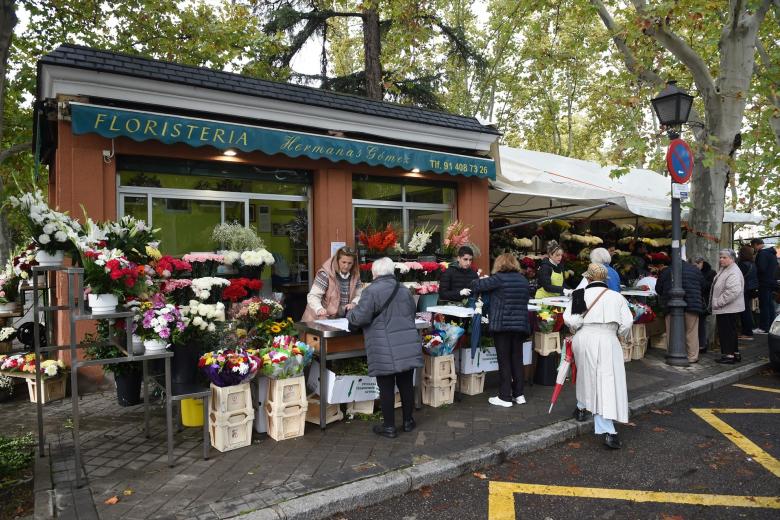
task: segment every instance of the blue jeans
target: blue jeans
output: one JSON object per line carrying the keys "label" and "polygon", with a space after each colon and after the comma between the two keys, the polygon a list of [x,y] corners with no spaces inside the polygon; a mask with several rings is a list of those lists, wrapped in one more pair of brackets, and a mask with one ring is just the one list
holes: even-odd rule
{"label": "blue jeans", "polygon": [[764,331],[768,332],[775,317],[775,306],[771,287],[761,286],[759,288],[759,302],[760,312],[759,327]]}

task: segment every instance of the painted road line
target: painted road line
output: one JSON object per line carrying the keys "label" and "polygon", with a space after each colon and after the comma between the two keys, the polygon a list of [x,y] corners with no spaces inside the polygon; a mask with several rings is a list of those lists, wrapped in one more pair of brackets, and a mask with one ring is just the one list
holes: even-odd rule
{"label": "painted road line", "polygon": [[771,413],[776,414],[780,414],[780,409],[699,409],[695,408],[691,410],[718,431],[756,461],[777,477],[780,477],[780,462],[724,421],[714,414],[767,414]]}
{"label": "painted road line", "polygon": [[767,387],[750,385],[742,384],[734,384],[733,386],[746,389],[763,391],[767,392],[776,393],[780,394],[780,389]]}
{"label": "painted road line", "polygon": [[772,497],[702,494],[646,491],[626,489],[595,488],[528,484],[490,481],[489,486],[489,520],[516,520],[514,494],[524,494],[620,500],[632,502],[678,504],[709,506],[780,509],[780,497]]}

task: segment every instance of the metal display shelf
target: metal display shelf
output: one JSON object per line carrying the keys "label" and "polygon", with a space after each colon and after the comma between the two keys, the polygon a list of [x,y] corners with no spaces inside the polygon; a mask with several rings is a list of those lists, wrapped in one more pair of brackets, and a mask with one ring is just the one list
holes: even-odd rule
{"label": "metal display shelf", "polygon": [[[76,323],[81,321],[94,320],[132,318],[133,313],[129,311],[95,315],[86,311],[83,294],[84,268],[57,266],[34,266],[32,281],[34,320],[36,324],[43,313],[47,331],[51,331],[55,313],[67,311],[70,328],[69,344],[42,347],[39,327],[34,327],[34,340],[36,367],[40,367],[42,354],[69,349],[71,362],[71,395],[76,487],[82,487],[82,475],[80,444],[78,378],[78,368],[91,366],[132,362],[141,362],[143,370],[145,433],[149,439],[149,416],[148,361],[164,359],[165,363],[164,382],[163,386],[166,393],[166,421],[169,465],[173,465],[172,408],[171,360],[173,352],[164,351],[134,356],[133,348],[125,349],[121,347],[110,326],[108,341],[122,350],[126,355],[118,358],[104,359],[78,360],[77,352],[80,346],[77,340]],[[54,287],[56,273],[62,273],[66,276],[67,294],[67,303],[63,305],[49,305],[46,296],[42,306],[39,292],[42,287]],[[42,379],[40,370],[36,370],[35,378],[37,401],[38,451],[41,457],[45,456],[45,439],[43,418]],[[130,327],[125,327],[125,345],[132,345],[131,332]],[[39,274],[44,274],[45,286],[39,286]]]}

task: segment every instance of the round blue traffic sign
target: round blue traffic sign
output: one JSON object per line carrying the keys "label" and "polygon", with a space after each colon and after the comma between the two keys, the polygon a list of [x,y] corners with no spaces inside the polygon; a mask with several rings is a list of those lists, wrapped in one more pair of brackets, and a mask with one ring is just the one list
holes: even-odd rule
{"label": "round blue traffic sign", "polygon": [[678,138],[672,140],[668,148],[666,158],[667,168],[674,182],[681,184],[687,183],[690,179],[692,174],[694,163],[693,154],[690,147],[684,140]]}

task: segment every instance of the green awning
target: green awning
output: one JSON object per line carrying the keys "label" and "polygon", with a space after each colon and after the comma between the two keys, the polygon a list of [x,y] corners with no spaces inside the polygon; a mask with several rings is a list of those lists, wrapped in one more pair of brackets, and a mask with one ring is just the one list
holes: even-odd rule
{"label": "green awning", "polygon": [[95,133],[107,138],[127,137],[137,141],[155,140],[168,144],[183,143],[196,147],[209,145],[219,149],[238,149],[246,152],[259,151],[269,155],[280,153],[290,157],[304,156],[313,159],[325,159],[335,162],[346,161],[352,164],[362,164],[431,172],[442,174],[471,176],[495,180],[495,162],[491,159],[343,138],[202,119],[84,104],[71,102],[72,130],[74,134]]}

